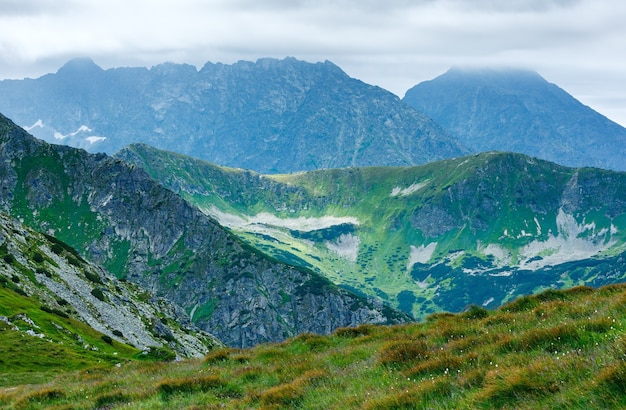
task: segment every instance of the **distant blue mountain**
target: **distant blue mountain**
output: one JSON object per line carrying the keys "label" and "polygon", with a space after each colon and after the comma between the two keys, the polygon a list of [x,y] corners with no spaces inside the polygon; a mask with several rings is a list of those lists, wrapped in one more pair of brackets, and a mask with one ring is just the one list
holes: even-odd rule
{"label": "distant blue mountain", "polygon": [[167,63],[150,68],[120,68],[103,70],[90,59],[73,59],[56,72],[36,79],[0,81],[0,110],[34,135],[47,141],[83,148],[89,151],[112,153],[131,143],[142,142],[158,148],[190,155],[223,165],[245,168],[267,173],[278,173],[325,168],[376,165],[414,165],[457,156],[468,152],[428,117],[408,106],[392,93],[352,78],[331,62],[313,64],[288,58],[283,60],[261,59],[255,63],[243,61],[230,65],[208,63],[199,71],[191,65]]}
{"label": "distant blue mountain", "polygon": [[512,151],[526,154],[569,166],[589,166],[626,171],[626,129],[581,103],[559,87],[548,82],[535,72],[522,70],[500,69],[463,69],[455,68],[432,80],[420,83],[407,91],[403,101],[432,118],[474,152],[491,151]]}

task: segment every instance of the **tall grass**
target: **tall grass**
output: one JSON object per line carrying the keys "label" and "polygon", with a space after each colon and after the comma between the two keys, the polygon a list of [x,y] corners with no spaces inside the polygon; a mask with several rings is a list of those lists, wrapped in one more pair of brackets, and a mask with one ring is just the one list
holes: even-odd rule
{"label": "tall grass", "polygon": [[366,326],[339,329],[330,336],[304,334],[282,343],[261,345],[250,349],[223,349],[212,352],[203,359],[169,363],[126,363],[119,367],[67,372],[50,383],[17,385],[0,389],[0,408],[223,408],[240,409],[263,408],[395,409],[508,408],[532,409],[541,408],[626,408],[626,286],[620,285],[593,290],[586,288],[549,292],[515,301],[495,312],[473,307],[458,315],[434,315],[424,323],[390,327]]}

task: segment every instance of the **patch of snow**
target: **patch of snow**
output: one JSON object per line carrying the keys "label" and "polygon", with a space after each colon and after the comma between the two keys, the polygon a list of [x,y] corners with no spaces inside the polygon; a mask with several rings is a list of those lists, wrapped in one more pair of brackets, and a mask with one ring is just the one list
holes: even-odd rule
{"label": "patch of snow", "polygon": [[281,218],[268,213],[262,213],[252,216],[240,216],[223,212],[213,205],[210,209],[203,211],[217,220],[220,224],[230,228],[252,228],[255,226],[261,226],[290,229],[308,232],[320,229],[324,229],[343,224],[359,225],[358,219],[354,217],[337,217],[333,216],[315,217]]}
{"label": "patch of snow", "polygon": [[428,288],[429,284],[427,281],[414,281],[414,282],[420,289],[424,289]]}
{"label": "patch of snow", "polygon": [[[595,229],[595,224],[582,225],[578,225],[572,215],[565,214],[561,209],[557,217],[558,235],[556,236],[550,235],[546,241],[534,241],[525,246],[520,253],[521,257],[527,260],[520,263],[520,267],[526,269],[535,270],[546,266],[559,264],[589,258],[613,246],[617,241],[611,240],[606,241],[608,230],[602,230],[585,238],[578,236],[582,233]],[[527,261],[541,255],[541,260]]]}
{"label": "patch of snow", "polygon": [[30,131],[35,128],[44,128],[44,124],[42,120],[40,119],[38,119],[34,124],[28,127],[23,127],[25,131]]}
{"label": "patch of snow", "polygon": [[106,140],[106,137],[94,136],[90,136],[85,138],[90,144],[93,144],[102,141]]}
{"label": "patch of snow", "polygon": [[92,130],[88,127],[84,125],[81,125],[77,130],[72,133],[69,134],[69,136],[74,136],[80,133],[81,132],[91,132]]}
{"label": "patch of snow", "polygon": [[403,189],[399,187],[394,187],[390,195],[392,197],[399,196],[397,195],[403,196],[407,196],[419,190],[425,186],[431,180],[429,179],[420,183],[415,183],[406,188]]}
{"label": "patch of snow", "polygon": [[192,309],[189,315],[190,322],[191,321],[193,321],[193,319],[195,312],[197,309],[199,305],[197,302],[196,304]]}
{"label": "patch of snow", "polygon": [[56,131],[54,133],[54,138],[58,140],[62,140],[66,138],[67,136],[60,133]]}
{"label": "patch of snow", "polygon": [[407,264],[407,271],[410,271],[413,266],[417,263],[425,264],[429,262],[437,246],[438,242],[432,242],[426,246],[422,245],[418,247],[411,245],[410,250],[409,260]]}
{"label": "patch of snow", "polygon": [[325,244],[327,248],[341,257],[346,259],[351,262],[356,262],[358,256],[358,252],[360,243],[360,239],[358,236],[351,234],[343,234],[334,242],[327,241]]}
{"label": "patch of snow", "polygon": [[537,236],[540,236],[542,232],[540,224],[537,218],[535,217],[534,216],[534,220],[536,224],[537,228]]}
{"label": "patch of snow", "polygon": [[494,257],[494,264],[499,267],[505,266],[511,264],[511,257],[509,251],[499,245],[495,244],[490,244],[481,250],[485,255],[490,255]]}
{"label": "patch of snow", "polygon": [[494,273],[490,273],[489,276],[496,277],[508,277],[512,275],[513,271],[503,271],[505,272]]}
{"label": "patch of snow", "polygon": [[[597,229],[595,222],[587,223],[578,223],[573,215],[568,214],[561,208],[556,216],[557,234],[553,235],[550,231],[547,240],[534,240],[520,249],[518,267],[522,269],[535,270],[550,266],[592,257],[598,253],[608,249],[616,244],[616,240],[611,240],[611,236],[616,234],[617,230],[613,224],[610,228]],[[512,257],[509,251],[496,244],[490,244],[484,248],[478,247],[485,255],[492,255],[496,266],[501,267],[512,264]],[[537,235],[541,235],[541,227],[536,217],[535,222],[537,229]],[[529,236],[528,232],[522,230],[520,237]],[[505,228],[504,235],[509,234]]]}
{"label": "patch of snow", "polygon": [[482,305],[484,307],[485,307],[494,301],[494,299],[495,298],[491,297],[490,298],[483,302]]}

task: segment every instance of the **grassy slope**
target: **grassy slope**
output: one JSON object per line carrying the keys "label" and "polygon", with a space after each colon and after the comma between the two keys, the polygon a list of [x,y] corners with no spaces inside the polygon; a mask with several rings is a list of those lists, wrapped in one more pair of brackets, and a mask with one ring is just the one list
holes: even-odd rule
{"label": "grassy slope", "polygon": [[219,350],[203,359],[172,364],[126,364],[112,371],[94,370],[67,373],[49,384],[23,385],[0,389],[0,406],[19,408],[110,408],[126,404],[136,409],[181,408],[349,408],[360,409],[445,408],[613,408],[626,406],[626,285],[613,285],[596,290],[584,286],[566,291],[547,291],[535,296],[521,298],[494,311],[473,307],[459,315],[432,315],[426,323],[387,327],[366,326],[340,329],[330,336],[303,335],[279,344],[261,345],[248,350]]}
{"label": "grassy slope", "polygon": [[[228,169],[180,155],[156,150],[144,145],[134,145],[121,157],[141,165],[155,178],[205,210],[217,209],[226,214],[247,218],[264,212],[283,219],[332,217],[358,219],[359,226],[336,226],[311,232],[279,228],[265,224],[256,224],[243,227],[233,226],[232,230],[254,246],[282,260],[314,269],[353,291],[373,295],[420,318],[437,311],[461,311],[469,304],[482,304],[493,299],[489,307],[496,306],[518,296],[554,286],[564,287],[579,284],[603,285],[599,259],[590,266],[575,262],[563,265],[563,269],[514,272],[511,277],[496,276],[501,272],[481,247],[494,243],[510,254],[511,263],[522,261],[521,249],[535,241],[545,241],[558,230],[557,217],[561,192],[574,175],[581,181],[588,177],[615,184],[616,193],[626,184],[624,175],[598,170],[572,169],[518,155],[490,153],[433,163],[418,167],[362,168],[317,171],[297,174],[264,176],[249,171]],[[611,215],[608,205],[590,202],[587,212],[576,212],[576,222],[580,225],[595,223],[594,233],[604,228],[617,227],[611,238],[618,244],[603,255],[610,258],[618,258],[624,247],[626,228],[626,214]],[[326,243],[338,242],[344,233],[356,235],[360,240],[357,259],[352,261],[329,250]],[[437,243],[428,266],[418,263],[408,269],[411,250]],[[468,269],[489,270],[496,275],[466,275]],[[412,186],[419,188],[407,195],[391,195],[394,189],[404,190]],[[576,278],[569,277],[567,271],[578,271]],[[431,227],[422,221],[435,220]]]}
{"label": "grassy slope", "polygon": [[[41,382],[52,378],[60,372],[97,367],[109,368],[118,363],[125,363],[141,354],[139,350],[113,340],[109,344],[104,340],[103,335],[78,320],[61,316],[52,312],[43,311],[40,304],[31,298],[16,293],[8,283],[0,287],[0,315],[12,322],[0,321],[0,386],[8,386],[20,383]],[[40,338],[40,334],[46,336]]]}

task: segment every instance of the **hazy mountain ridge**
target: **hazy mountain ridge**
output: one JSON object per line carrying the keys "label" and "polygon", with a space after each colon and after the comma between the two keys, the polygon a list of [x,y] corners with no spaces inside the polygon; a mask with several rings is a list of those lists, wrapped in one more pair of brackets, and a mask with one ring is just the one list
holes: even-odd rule
{"label": "hazy mountain ridge", "polygon": [[265,175],[243,170],[228,169],[177,154],[160,151],[144,145],[132,145],[116,155],[143,168],[156,179],[179,193],[238,234],[249,243],[278,258],[315,269],[348,289],[381,297],[390,304],[421,317],[434,311],[461,311],[470,303],[494,307],[519,296],[550,287],[566,287],[578,284],[600,285],[624,280],[624,252],[626,248],[626,174],[589,168],[573,169],[518,154],[488,153],[414,167],[336,169],[286,175]]}
{"label": "hazy mountain ridge", "polygon": [[143,171],[101,154],[93,155],[70,147],[54,146],[34,139],[3,117],[0,126],[0,155],[3,160],[0,170],[2,189],[1,203],[4,210],[23,220],[25,224],[55,235],[75,247],[82,253],[120,277],[124,277],[183,307],[196,325],[211,332],[226,344],[245,346],[263,341],[278,340],[303,332],[327,333],[336,327],[364,323],[388,323],[407,319],[392,310],[357,297],[334,286],[311,272],[274,261],[245,246],[211,219],[196,210],[176,195],[155,183]]}
{"label": "hazy mountain ridge", "polygon": [[626,171],[626,129],[581,103],[556,85],[550,83],[533,71],[510,69],[470,69],[454,68],[432,80],[420,83],[407,91],[403,101],[428,115],[474,152],[493,151],[510,151],[522,153],[568,166],[590,166],[622,171]]}
{"label": "hazy mountain ridge", "polygon": [[255,63],[243,61],[230,65],[208,63],[198,71],[193,66],[167,63],[150,68],[118,68],[104,71],[88,59],[70,61],[57,72],[37,79],[0,81],[0,110],[37,136],[51,142],[81,147],[93,152],[114,152],[131,143],[143,142],[160,148],[193,155],[224,165],[275,173],[326,168],[372,165],[414,165],[467,153],[433,121],[405,104],[391,93],[349,77],[337,66],[329,62],[312,64],[288,58],[283,60],[261,59]]}

